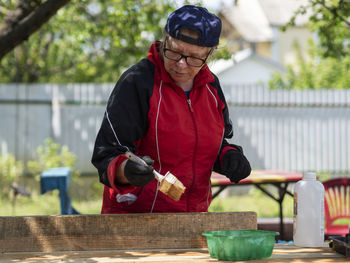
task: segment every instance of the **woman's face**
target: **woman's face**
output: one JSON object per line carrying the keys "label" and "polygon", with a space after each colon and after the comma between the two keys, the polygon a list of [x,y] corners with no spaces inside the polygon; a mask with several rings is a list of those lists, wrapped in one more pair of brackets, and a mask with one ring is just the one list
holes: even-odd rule
{"label": "woman's face", "polygon": [[[164,65],[166,70],[170,75],[175,82],[180,85],[187,83],[193,80],[198,72],[199,72],[202,66],[198,67],[191,66],[186,63],[186,59],[183,57],[178,61],[171,60],[164,55]],[[207,58],[210,48],[197,46],[169,37],[165,41],[165,48],[176,52],[186,56],[190,56],[204,60]],[[191,59],[187,57],[188,61]]]}

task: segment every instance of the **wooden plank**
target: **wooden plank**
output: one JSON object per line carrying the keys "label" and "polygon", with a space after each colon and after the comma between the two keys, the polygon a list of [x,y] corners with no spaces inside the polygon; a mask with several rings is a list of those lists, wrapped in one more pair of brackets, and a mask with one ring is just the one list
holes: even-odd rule
{"label": "wooden plank", "polygon": [[[112,262],[119,263],[134,262],[146,263],[181,262],[218,262],[217,260],[210,258],[207,248],[173,249],[151,250],[140,250],[136,251],[118,250],[90,251],[68,251],[45,253],[41,252],[13,253],[6,253],[0,254],[0,262],[4,263],[21,262],[25,263],[48,262],[72,262],[76,263],[91,262],[101,263]],[[272,255],[270,258],[248,261],[253,262],[268,263],[273,262],[318,262],[349,262],[349,258],[334,252],[329,247],[315,248],[299,248],[291,244],[276,244]]]}
{"label": "wooden plank", "polygon": [[133,250],[140,249],[148,249],[201,248],[206,247],[206,239],[201,234],[207,231],[230,229],[257,229],[257,216],[255,212],[227,212],[223,213],[171,213],[149,214],[126,214],[104,215],[81,215],[47,216],[5,217],[0,217],[0,252],[42,252],[65,251],[83,251],[94,250],[123,249]]}

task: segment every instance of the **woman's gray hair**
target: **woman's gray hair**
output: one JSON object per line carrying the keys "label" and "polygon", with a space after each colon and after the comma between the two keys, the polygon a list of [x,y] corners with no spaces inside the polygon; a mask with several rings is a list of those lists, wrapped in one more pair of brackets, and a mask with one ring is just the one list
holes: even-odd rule
{"label": "woman's gray hair", "polygon": [[159,50],[159,52],[162,58],[164,58],[163,50],[165,43],[166,40],[169,36],[170,35],[166,32],[165,27],[162,32],[163,34],[162,39],[160,43]]}

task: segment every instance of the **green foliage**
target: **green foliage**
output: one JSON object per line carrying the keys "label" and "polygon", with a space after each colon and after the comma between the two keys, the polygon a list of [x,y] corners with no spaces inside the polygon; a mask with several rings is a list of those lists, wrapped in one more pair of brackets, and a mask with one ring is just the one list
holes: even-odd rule
{"label": "green foliage", "polygon": [[350,56],[350,4],[349,0],[309,0],[308,5],[300,7],[285,28],[295,24],[295,20],[297,16],[305,14],[309,11],[311,11],[311,15],[309,19],[309,26],[312,32],[317,32],[319,39],[319,45],[320,49],[318,51],[322,57],[327,57],[340,58]]}
{"label": "green foliage", "polygon": [[295,20],[297,16],[305,14],[311,10],[311,15],[309,19],[309,27],[312,31],[317,33],[318,39],[317,45],[311,43],[309,52],[310,60],[306,61],[298,52],[298,59],[296,67],[288,66],[287,71],[285,75],[275,73],[269,82],[269,87],[273,89],[343,89],[350,88],[350,4],[348,0],[309,0],[308,4],[299,8],[288,24],[282,29],[286,29],[289,26],[295,25]]}
{"label": "green foliage", "polygon": [[32,161],[28,161],[27,164],[28,172],[34,175],[40,175],[44,171],[50,168],[57,167],[69,167],[73,168],[75,166],[77,159],[75,155],[70,152],[67,146],[61,146],[53,141],[51,138],[47,138],[44,143],[44,145],[38,147],[36,151],[37,153],[37,160]]}
{"label": "green foliage", "polygon": [[150,45],[153,41],[161,38],[162,30],[166,22],[166,17],[175,7],[175,1],[158,0],[154,1],[146,0],[72,0],[68,5],[58,11],[56,15],[37,32],[30,37],[28,41],[16,48],[0,61],[0,82],[53,82],[57,83],[78,82],[114,82],[125,69],[146,55]]}
{"label": "green foliage", "polygon": [[310,58],[307,62],[301,55],[300,50],[297,49],[297,63],[295,67],[287,66],[287,71],[285,75],[278,73],[273,74],[273,75],[269,82],[269,87],[273,89],[345,89],[350,88],[350,55],[338,58],[332,57],[318,57],[319,49],[311,41],[309,53]]}
{"label": "green foliage", "polygon": [[[162,31],[166,23],[167,16],[178,7],[178,2],[173,0],[72,0],[65,7],[61,9],[37,32],[30,36],[29,40],[17,47],[0,61],[0,83],[16,82],[21,83],[44,83],[49,82],[53,83],[92,82],[98,83],[107,82],[115,82],[124,70],[146,56],[151,43],[162,38]],[[221,48],[214,53],[213,59],[228,56],[228,52]],[[183,1],[183,4],[193,3],[201,6],[203,1]],[[0,13],[0,23],[4,18],[4,14]]]}
{"label": "green foliage", "polygon": [[318,177],[318,180],[321,182],[323,182],[331,179],[332,177],[330,173],[328,172],[323,172],[317,171],[316,173]]}
{"label": "green foliage", "polygon": [[10,194],[11,189],[10,187],[11,183],[15,181],[23,172],[23,164],[21,161],[17,161],[14,156],[10,154],[7,154],[3,156],[0,155],[0,188],[1,186],[0,197],[2,199],[8,199]]}
{"label": "green foliage", "polygon": [[209,59],[211,60],[224,59],[232,59],[232,53],[228,50],[227,39],[220,39],[220,42],[218,48],[213,52],[213,56]]}
{"label": "green foliage", "polygon": [[336,219],[333,223],[335,225],[349,225],[350,223],[350,218],[338,218],[340,219]]}

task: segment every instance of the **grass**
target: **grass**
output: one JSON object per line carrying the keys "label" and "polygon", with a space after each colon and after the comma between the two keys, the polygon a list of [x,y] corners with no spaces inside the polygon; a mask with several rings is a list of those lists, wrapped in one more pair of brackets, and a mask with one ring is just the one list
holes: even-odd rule
{"label": "grass", "polygon": [[[20,181],[31,194],[31,196],[29,197],[18,195],[15,199],[12,195],[10,200],[0,200],[0,216],[24,216],[47,215],[59,215],[61,212],[60,208],[59,191],[57,190],[49,191],[42,195],[40,193],[40,183],[34,178],[30,177],[28,178],[24,178]],[[97,177],[84,176],[80,176],[73,179],[69,191],[69,193],[72,199],[72,204],[75,209],[82,214],[100,214],[101,210],[103,185],[99,183]]]}
{"label": "grass", "polygon": [[[32,193],[31,197],[17,196],[15,203],[13,199],[9,201],[4,200],[0,201],[0,216],[25,216],[48,215],[58,215],[61,213],[60,208],[59,194],[58,190],[55,190],[41,195],[37,192]],[[101,199],[97,199],[85,200],[80,200],[80,201],[73,199],[72,204],[75,209],[82,214],[100,214],[101,208]]]}
{"label": "grass", "polygon": [[[25,183],[31,193],[31,197],[19,196],[15,199],[12,196],[11,200],[0,200],[0,216],[22,216],[45,215],[59,215],[60,211],[59,192],[56,190],[48,192],[43,195],[40,195],[39,183],[33,179],[28,179],[29,181]],[[257,212],[258,217],[278,217],[279,210],[278,203],[267,196],[257,189],[253,188],[248,192],[243,194],[234,194],[224,198],[219,196],[214,199],[209,209],[210,212],[223,212],[246,211],[253,211]],[[73,207],[82,214],[100,214],[102,201],[102,196],[103,186],[98,181],[97,176],[89,177],[81,176],[73,180],[70,192]],[[283,203],[284,217],[293,217],[293,200],[290,196],[286,196]]]}
{"label": "grass", "polygon": [[[15,203],[12,201],[0,201],[0,216],[18,216],[41,215],[60,215],[60,206],[58,189],[42,195],[36,192],[30,197],[17,196]],[[247,211],[256,211],[259,217],[278,217],[278,213],[279,209],[277,203],[271,199],[265,196],[258,197],[260,193],[253,193],[255,194],[237,195],[231,196],[224,198],[216,198],[212,203],[209,209],[210,212],[224,212]],[[72,206],[82,214],[100,214],[102,201],[102,198],[95,198],[90,200],[79,200],[73,199]],[[286,198],[284,202],[284,217],[292,217],[292,206],[290,198]]]}
{"label": "grass", "polygon": [[[259,190],[255,188],[251,188],[249,192],[245,194],[231,195],[227,197],[223,198],[218,197],[214,199],[209,209],[210,212],[219,212],[228,211],[232,212],[243,211],[252,211],[256,212],[258,217],[279,217],[279,206],[277,202],[263,193]],[[290,195],[286,195],[283,202],[283,217],[293,217],[293,199]]]}
{"label": "grass", "polygon": [[[25,216],[48,215],[61,215],[61,210],[60,203],[58,195],[59,195],[58,190],[55,190],[50,193],[45,193],[45,195],[40,195],[34,192],[30,198],[21,196],[17,197],[15,205],[13,205],[13,200],[10,202],[0,202],[0,216]],[[79,202],[73,200],[72,205],[79,213],[84,214],[101,214],[101,199],[96,199],[94,200],[83,200]]]}
{"label": "grass", "polygon": [[[279,208],[278,203],[255,188],[251,188],[247,193],[241,194],[232,194],[226,197],[218,197],[214,199],[209,208],[209,212],[229,212],[252,211],[256,212],[259,218],[268,218],[279,217]],[[59,194],[58,190],[54,190],[41,195],[37,186],[31,189],[31,197],[19,196],[15,199],[12,196],[11,200],[0,200],[0,216],[28,216],[51,215],[60,215],[60,207]],[[82,214],[100,214],[101,210],[103,185],[95,181],[95,178],[80,178],[84,181],[77,180],[72,185],[70,190],[72,198],[72,204],[74,208]],[[293,197],[286,195],[283,202],[283,213],[284,217],[293,218]],[[336,221],[335,224],[350,224],[350,219],[344,218]]]}

